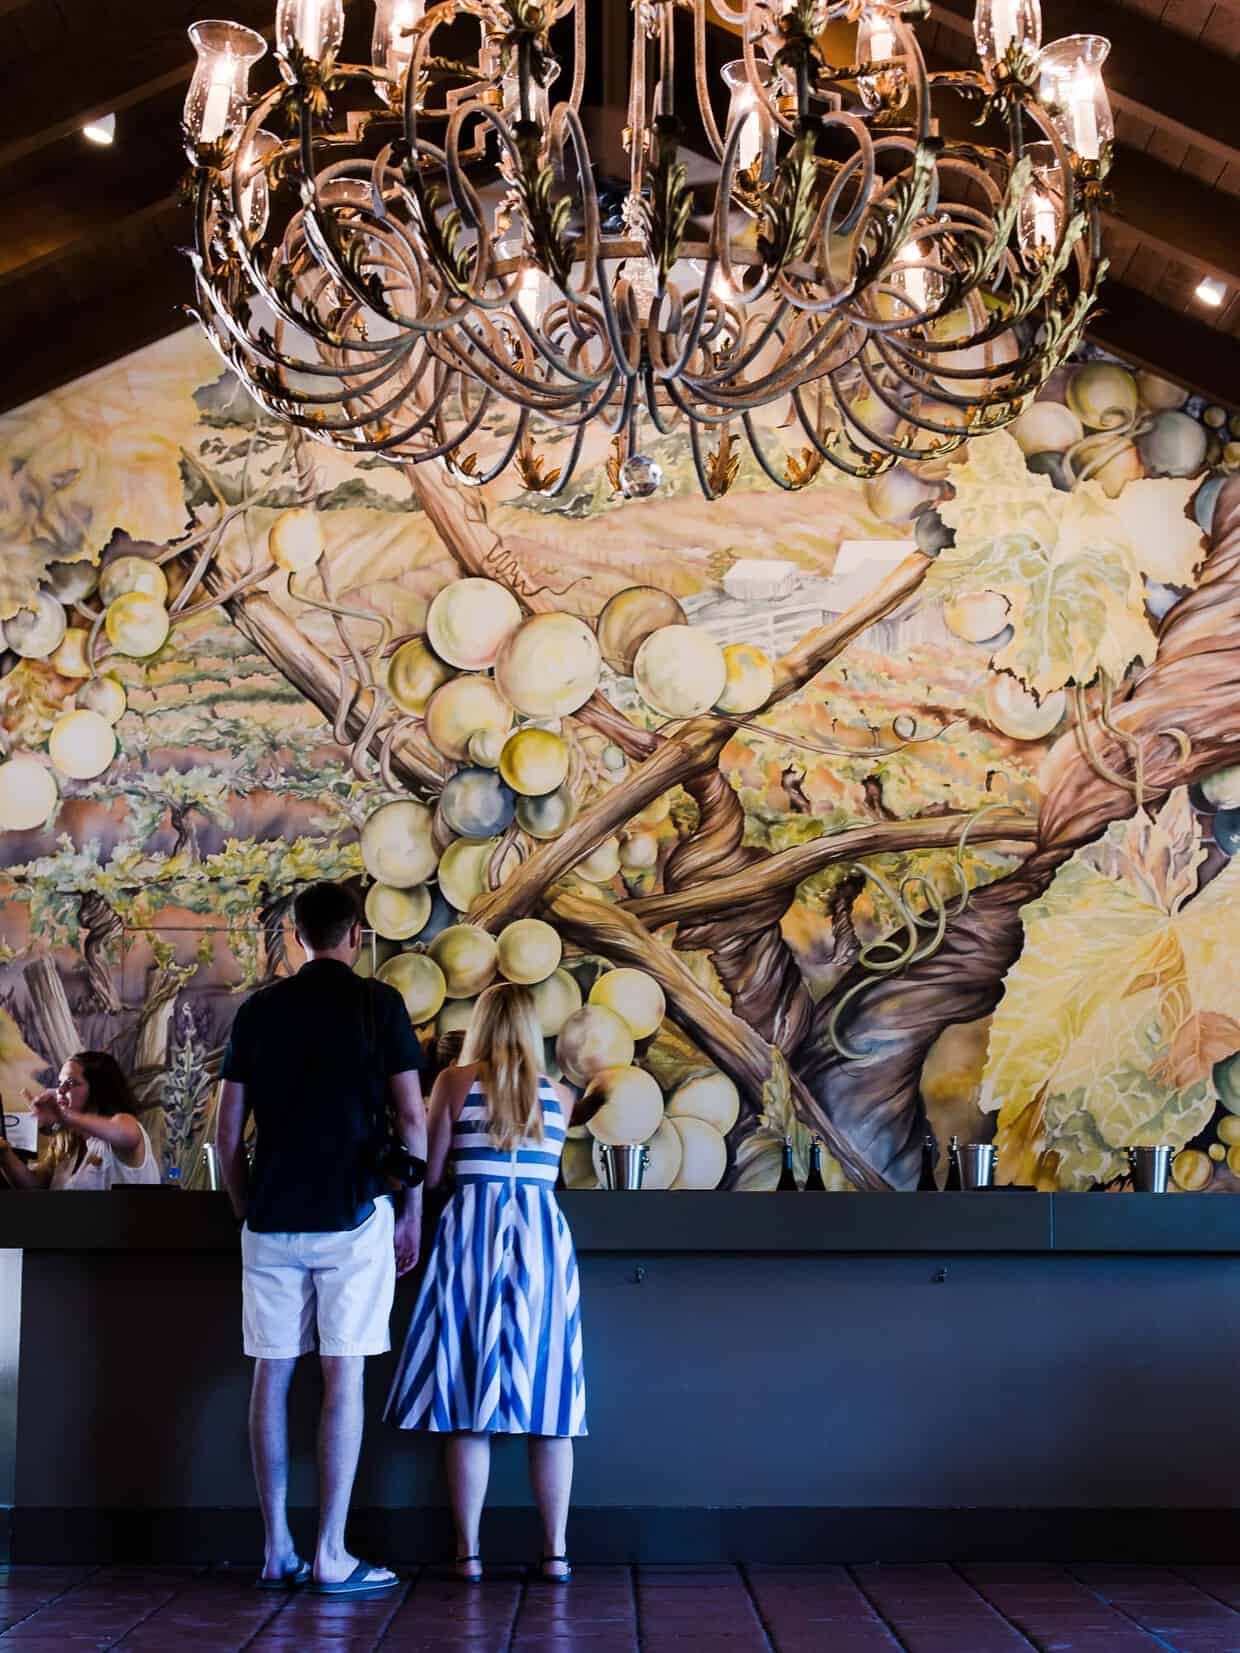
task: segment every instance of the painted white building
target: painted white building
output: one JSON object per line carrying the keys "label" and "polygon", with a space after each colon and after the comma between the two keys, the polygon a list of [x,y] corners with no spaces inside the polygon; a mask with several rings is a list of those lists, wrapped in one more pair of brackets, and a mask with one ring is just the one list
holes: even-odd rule
{"label": "painted white building", "polygon": [[[807,575],[794,562],[742,559],[724,576],[722,592],[698,594],[680,599],[689,622],[706,630],[721,643],[751,642],[775,658],[791,650],[809,631],[835,620],[869,594],[917,546],[911,541],[853,539],[842,541],[832,573],[824,578]],[[927,603],[915,596],[907,604],[860,635],[859,646],[889,653],[915,644],[945,643],[950,640],[938,602]]]}

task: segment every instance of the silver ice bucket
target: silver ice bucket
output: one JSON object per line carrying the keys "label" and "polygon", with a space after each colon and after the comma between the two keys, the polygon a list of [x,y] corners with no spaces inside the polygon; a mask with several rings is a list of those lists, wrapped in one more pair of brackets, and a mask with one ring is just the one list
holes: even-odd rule
{"label": "silver ice bucket", "polygon": [[645,1170],[649,1160],[649,1148],[644,1144],[599,1144],[599,1160],[602,1171],[602,1182],[605,1189],[634,1191],[641,1189]]}
{"label": "silver ice bucket", "polygon": [[996,1152],[994,1145],[989,1143],[969,1143],[959,1149],[961,1181],[965,1190],[991,1188],[994,1183]]}
{"label": "silver ice bucket", "polygon": [[1162,1193],[1166,1191],[1172,1153],[1170,1146],[1162,1146],[1130,1148],[1128,1154],[1135,1192]]}

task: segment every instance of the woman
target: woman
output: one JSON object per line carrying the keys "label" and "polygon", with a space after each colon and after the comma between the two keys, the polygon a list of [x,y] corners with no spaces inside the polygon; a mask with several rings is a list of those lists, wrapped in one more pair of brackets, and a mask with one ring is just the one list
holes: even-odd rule
{"label": "woman", "polygon": [[119,1184],[158,1184],[159,1171],[146,1130],[135,1117],[136,1104],[122,1069],[110,1053],[86,1050],[70,1058],[62,1067],[57,1085],[28,1100],[43,1132],[38,1159],[29,1167],[5,1141],[0,1148],[0,1171],[13,1188],[85,1191],[105,1190]]}
{"label": "woman", "polygon": [[573,1094],[540,1074],[542,1038],[531,994],[521,987],[504,983],[486,990],[477,1001],[459,1065],[441,1071],[431,1094],[427,1187],[440,1185],[450,1162],[456,1186],[441,1218],[388,1403],[387,1418],[399,1427],[447,1433],[447,1470],[457,1534],[456,1575],[471,1584],[482,1579],[478,1535],[490,1464],[492,1434],[526,1434],[533,1488],[544,1531],[542,1578],[560,1584],[571,1576],[564,1539],[573,1466],[572,1438],[586,1433],[578,1275],[572,1239],[553,1192]]}

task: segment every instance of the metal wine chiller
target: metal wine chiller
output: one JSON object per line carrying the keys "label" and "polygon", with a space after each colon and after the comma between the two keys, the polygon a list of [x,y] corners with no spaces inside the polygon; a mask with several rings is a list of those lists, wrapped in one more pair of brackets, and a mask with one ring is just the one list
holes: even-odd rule
{"label": "metal wine chiller", "polygon": [[603,1187],[610,1190],[635,1191],[641,1189],[645,1171],[649,1161],[649,1147],[644,1144],[599,1144],[599,1154]]}

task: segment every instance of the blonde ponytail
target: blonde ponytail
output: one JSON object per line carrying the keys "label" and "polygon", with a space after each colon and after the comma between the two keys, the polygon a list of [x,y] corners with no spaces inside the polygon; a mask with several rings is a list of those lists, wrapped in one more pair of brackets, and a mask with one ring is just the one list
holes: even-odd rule
{"label": "blonde ponytail", "polygon": [[476,1002],[461,1057],[462,1064],[478,1063],[486,1067],[485,1087],[488,1107],[488,1131],[492,1144],[500,1151],[511,1152],[524,1138],[544,1139],[539,1084],[541,1073],[542,1036],[532,995],[523,987],[503,982],[484,991]]}

